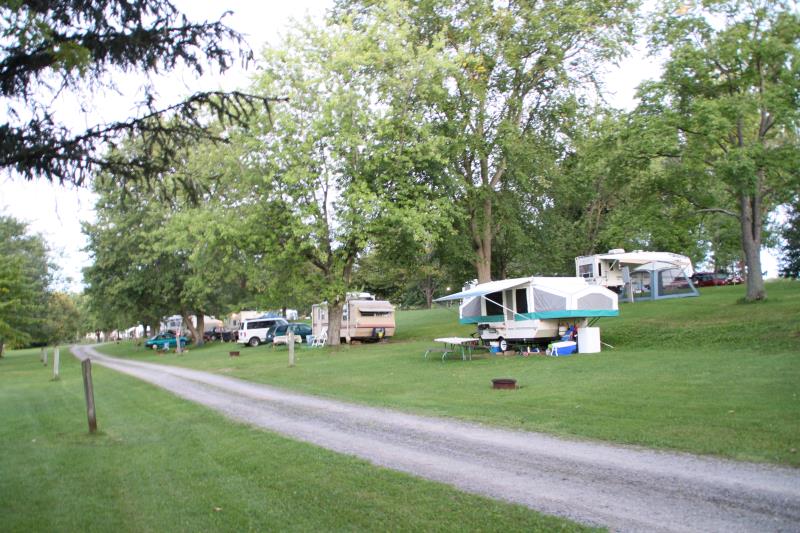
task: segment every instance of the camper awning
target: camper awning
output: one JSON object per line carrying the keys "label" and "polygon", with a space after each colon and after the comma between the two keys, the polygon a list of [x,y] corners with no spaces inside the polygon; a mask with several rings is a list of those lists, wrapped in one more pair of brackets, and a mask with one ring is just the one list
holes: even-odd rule
{"label": "camper awning", "polygon": [[390,313],[394,311],[394,307],[388,301],[364,300],[359,300],[357,301],[351,301],[351,304],[355,304],[358,308],[363,311],[380,312],[386,312]]}
{"label": "camper awning", "polygon": [[478,285],[469,290],[463,291],[435,299],[434,301],[438,302],[465,299],[481,296],[512,288],[529,282],[531,278],[516,278],[489,282]]}

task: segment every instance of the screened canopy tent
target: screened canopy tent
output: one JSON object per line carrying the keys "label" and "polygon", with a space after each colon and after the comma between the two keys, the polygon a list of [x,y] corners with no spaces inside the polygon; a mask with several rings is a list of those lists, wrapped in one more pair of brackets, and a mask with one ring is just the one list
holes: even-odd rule
{"label": "screened canopy tent", "polygon": [[671,263],[653,262],[639,267],[633,270],[630,275],[630,289],[625,292],[623,301],[653,300],[660,299],[699,296],[699,293],[685,270]]}
{"label": "screened canopy tent", "polygon": [[618,294],[603,287],[592,285],[582,278],[560,277],[528,277],[487,282],[435,300],[439,302],[454,300],[462,300],[459,310],[460,322],[464,324],[476,324],[481,339],[485,341],[501,339],[517,342],[530,342],[539,339],[550,339],[559,337],[559,326],[573,325],[586,326],[590,320],[605,316],[618,316]]}

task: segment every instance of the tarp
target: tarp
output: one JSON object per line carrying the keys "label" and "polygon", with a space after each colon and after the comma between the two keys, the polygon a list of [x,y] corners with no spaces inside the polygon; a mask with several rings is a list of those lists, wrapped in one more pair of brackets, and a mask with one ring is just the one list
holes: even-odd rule
{"label": "tarp", "polygon": [[474,298],[472,297],[482,296],[529,283],[531,278],[516,278],[489,282],[481,284],[471,289],[442,297],[434,300],[436,302]]}

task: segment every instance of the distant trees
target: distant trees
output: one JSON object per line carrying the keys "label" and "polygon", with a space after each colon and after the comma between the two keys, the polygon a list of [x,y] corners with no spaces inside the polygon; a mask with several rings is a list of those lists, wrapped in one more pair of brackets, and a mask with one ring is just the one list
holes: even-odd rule
{"label": "distant trees", "polygon": [[[241,297],[245,263],[237,261],[237,248],[242,229],[232,225],[221,210],[215,209],[212,201],[213,187],[207,188],[203,201],[199,206],[190,201],[185,189],[179,183],[184,174],[191,173],[195,182],[202,183],[207,174],[200,168],[206,161],[207,147],[195,149],[190,158],[175,164],[172,174],[164,178],[162,189],[174,192],[169,199],[143,185],[130,184],[123,189],[117,187],[117,176],[108,176],[95,182],[99,198],[96,205],[97,221],[83,228],[89,239],[88,249],[95,262],[83,272],[92,307],[101,307],[117,327],[141,323],[155,331],[163,317],[173,314],[181,314],[197,345],[202,343],[205,314],[220,314],[228,310],[229,305]],[[131,145],[126,150],[135,151],[138,147]],[[193,314],[196,318],[196,328],[191,319]]]}
{"label": "distant trees", "polygon": [[786,222],[781,231],[782,242],[781,247],[780,276],[788,278],[800,279],[800,195],[796,195],[793,201],[790,205]]}
{"label": "distant trees", "polygon": [[41,236],[30,234],[26,224],[8,216],[0,215],[0,345],[6,344],[10,347],[23,345],[42,338],[42,329],[45,324],[44,316],[47,308],[49,297],[49,288],[52,270],[48,258],[46,245]]}

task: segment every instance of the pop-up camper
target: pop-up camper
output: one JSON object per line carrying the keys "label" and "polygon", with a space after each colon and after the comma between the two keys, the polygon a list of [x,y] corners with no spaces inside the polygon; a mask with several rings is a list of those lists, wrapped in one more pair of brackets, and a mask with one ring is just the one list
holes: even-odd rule
{"label": "pop-up camper", "polygon": [[585,279],[574,277],[527,277],[502,280],[479,284],[456,293],[434,300],[438,302],[454,300],[462,300],[459,310],[461,324],[476,324],[480,338],[484,341],[506,341],[510,343],[536,343],[560,337],[567,326],[586,327],[591,319],[619,315],[617,294],[601,286],[589,284]]}

